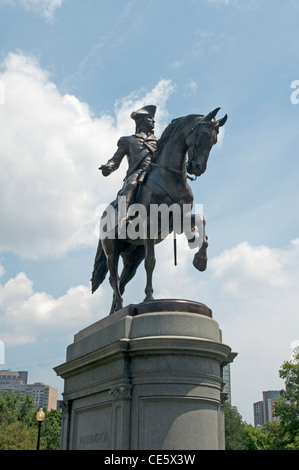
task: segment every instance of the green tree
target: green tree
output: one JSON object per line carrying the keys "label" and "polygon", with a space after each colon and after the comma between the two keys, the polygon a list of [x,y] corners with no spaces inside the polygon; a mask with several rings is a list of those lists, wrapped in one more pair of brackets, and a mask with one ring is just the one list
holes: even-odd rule
{"label": "green tree", "polygon": [[14,421],[4,427],[1,427],[0,432],[0,450],[32,450],[36,449],[37,441],[37,432],[35,428],[21,421]]}
{"label": "green tree", "polygon": [[61,432],[61,421],[62,423],[61,413],[57,410],[51,410],[50,412],[46,412],[46,416],[42,426],[41,439],[41,448],[47,450],[59,450],[60,446]]}
{"label": "green tree", "polygon": [[281,392],[281,397],[278,401],[274,403],[274,413],[279,419],[281,428],[285,436],[285,440],[287,441],[288,448],[298,445],[299,427],[299,347],[294,352],[292,360],[284,362],[279,372],[280,377],[285,380],[285,388]]}
{"label": "green tree", "polygon": [[267,445],[266,450],[285,450],[287,447],[288,441],[284,430],[279,421],[274,421],[276,422],[267,422],[263,425],[262,430],[267,436],[268,441]]}
{"label": "green tree", "polygon": [[27,394],[23,396],[20,392],[16,392],[11,390],[0,394],[0,425],[13,423],[15,421],[31,421],[34,404],[33,400],[31,396]]}
{"label": "green tree", "polygon": [[266,450],[268,447],[268,437],[266,433],[261,429],[256,428],[250,425],[246,425],[244,428],[243,440],[244,444],[244,450]]}
{"label": "green tree", "polygon": [[32,398],[28,395],[23,395],[20,393],[11,390],[0,394],[0,450],[29,450],[34,449],[34,441],[36,443],[36,430],[32,427],[34,416],[34,404]]}
{"label": "green tree", "polygon": [[[37,445],[38,425],[36,419],[36,414],[37,410],[30,395],[23,395],[17,392],[11,391],[0,393],[0,450],[35,450]],[[40,450],[58,450],[60,446],[61,420],[61,413],[56,410],[49,411],[44,410],[46,415],[41,430],[41,435]]]}
{"label": "green tree", "polygon": [[279,375],[285,382],[285,389],[281,391],[281,398],[274,402],[274,415],[280,419],[278,421],[265,423],[262,428],[256,428],[243,422],[241,417],[238,412],[227,403],[225,406],[225,426],[226,450],[299,450],[299,347],[293,352],[293,358],[289,361],[285,361],[279,371]]}
{"label": "green tree", "polygon": [[294,439],[292,443],[287,444],[286,449],[287,450],[299,450],[299,437],[297,434]]}
{"label": "green tree", "polygon": [[244,428],[245,426],[240,415],[236,409],[230,406],[226,401],[224,410],[225,412],[225,446],[226,450],[244,450]]}

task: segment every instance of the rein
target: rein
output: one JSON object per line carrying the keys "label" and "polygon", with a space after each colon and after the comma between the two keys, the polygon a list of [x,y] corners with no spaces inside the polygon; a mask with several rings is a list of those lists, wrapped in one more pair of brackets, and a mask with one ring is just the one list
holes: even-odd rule
{"label": "rein", "polygon": [[[156,164],[156,163],[151,162],[150,165],[166,170],[172,172],[176,173],[180,175],[182,175],[181,171],[165,166]],[[192,181],[194,181],[198,178],[197,177],[196,175],[194,178],[190,176],[187,174],[186,177]],[[185,170],[186,174],[187,172],[187,170]],[[187,163],[186,166],[187,168]]]}
{"label": "rein", "polygon": [[[188,165],[189,164],[192,162],[192,161],[194,157],[194,153],[196,148],[198,144],[199,127],[200,123],[200,121],[196,126],[195,128],[193,126],[191,129],[186,138],[186,142],[188,138],[194,131],[195,129],[196,128],[195,144],[192,152],[192,156],[190,158],[188,164],[187,163],[186,166],[187,169]],[[189,177],[187,174],[187,176],[191,181],[195,181],[197,178],[197,176],[193,177],[195,178]]]}

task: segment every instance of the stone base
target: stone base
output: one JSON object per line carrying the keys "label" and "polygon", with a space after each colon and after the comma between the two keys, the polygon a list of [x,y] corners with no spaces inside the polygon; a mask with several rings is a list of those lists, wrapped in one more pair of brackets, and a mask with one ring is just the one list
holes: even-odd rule
{"label": "stone base", "polygon": [[79,332],[67,350],[66,363],[55,368],[56,373],[65,380],[62,441],[62,449],[79,450],[213,450],[224,449],[224,432],[222,367],[235,357],[229,347],[221,342],[221,332],[209,308],[200,303],[182,300],[169,300],[165,299],[126,307]]}

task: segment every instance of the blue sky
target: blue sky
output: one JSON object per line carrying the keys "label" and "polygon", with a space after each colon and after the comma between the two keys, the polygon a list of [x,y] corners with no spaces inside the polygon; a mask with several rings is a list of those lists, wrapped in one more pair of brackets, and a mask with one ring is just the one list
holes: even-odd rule
{"label": "blue sky", "polygon": [[[103,178],[96,168],[114,154],[118,137],[135,132],[130,112],[145,104],[157,104],[156,133],[158,137],[171,119],[193,113],[204,114],[219,106],[229,117],[218,144],[212,151],[206,173],[191,185],[197,203],[203,205],[209,239],[209,262],[207,272],[199,274],[192,266],[193,252],[186,249],[183,240],[179,241],[178,266],[173,266],[171,242],[167,240],[159,247],[154,282],[156,297],[188,298],[208,304],[223,332],[223,339],[238,355],[232,367],[232,401],[247,422],[253,422],[252,403],[261,399],[261,391],[283,387],[277,372],[282,363],[290,358],[292,347],[299,338],[299,294],[297,289],[299,268],[298,197],[298,150],[299,106],[292,83],[299,78],[298,61],[299,55],[298,2],[270,0],[89,0],[0,0],[0,153],[2,170],[0,177],[0,339],[5,345],[5,368],[29,370],[29,381],[42,381],[63,390],[62,380],[55,375],[53,368],[64,361],[66,348],[77,331],[107,315],[111,299],[111,291],[107,280],[95,295],[90,294],[89,282],[97,243],[95,229],[100,208],[114,198],[126,171],[126,164],[108,178]],[[144,272],[141,266],[125,295],[125,304],[143,300]]]}

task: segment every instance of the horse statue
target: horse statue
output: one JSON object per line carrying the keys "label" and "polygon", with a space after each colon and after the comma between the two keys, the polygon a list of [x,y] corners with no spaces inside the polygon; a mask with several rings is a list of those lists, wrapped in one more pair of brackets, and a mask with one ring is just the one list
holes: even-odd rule
{"label": "horse statue", "polygon": [[[205,230],[205,219],[201,216],[188,212],[190,223],[190,230],[184,230],[183,218],[187,215],[183,212],[183,207],[193,207],[193,193],[187,181],[191,174],[196,178],[205,172],[211,148],[216,144],[220,127],[224,125],[227,119],[227,115],[220,119],[215,119],[220,107],[206,115],[194,114],[175,119],[167,126],[158,142],[157,148],[152,158],[149,171],[146,180],[137,188],[135,201],[136,205],[143,208],[143,219],[138,222],[144,229],[138,237],[129,235],[130,230],[124,231],[120,224],[115,223],[111,230],[99,239],[92,277],[92,293],[94,293],[104,280],[109,270],[109,279],[113,292],[113,299],[110,314],[123,307],[123,295],[126,285],[134,276],[138,267],[143,260],[146,273],[145,302],[154,300],[152,278],[155,265],[155,245],[165,239],[165,227],[161,227],[161,216],[155,226],[155,232],[152,234],[151,206],[165,205],[169,208],[177,207],[182,209],[181,224],[174,224],[173,218],[174,210],[169,213],[167,234],[185,233],[190,247],[201,230],[202,234],[198,252],[194,255],[193,264],[198,271],[205,271],[207,264],[207,250],[208,242]],[[123,269],[120,277],[118,273],[118,264],[120,255],[123,261]],[[116,201],[112,205],[116,216],[119,209]],[[133,223],[128,219],[127,224]]]}

